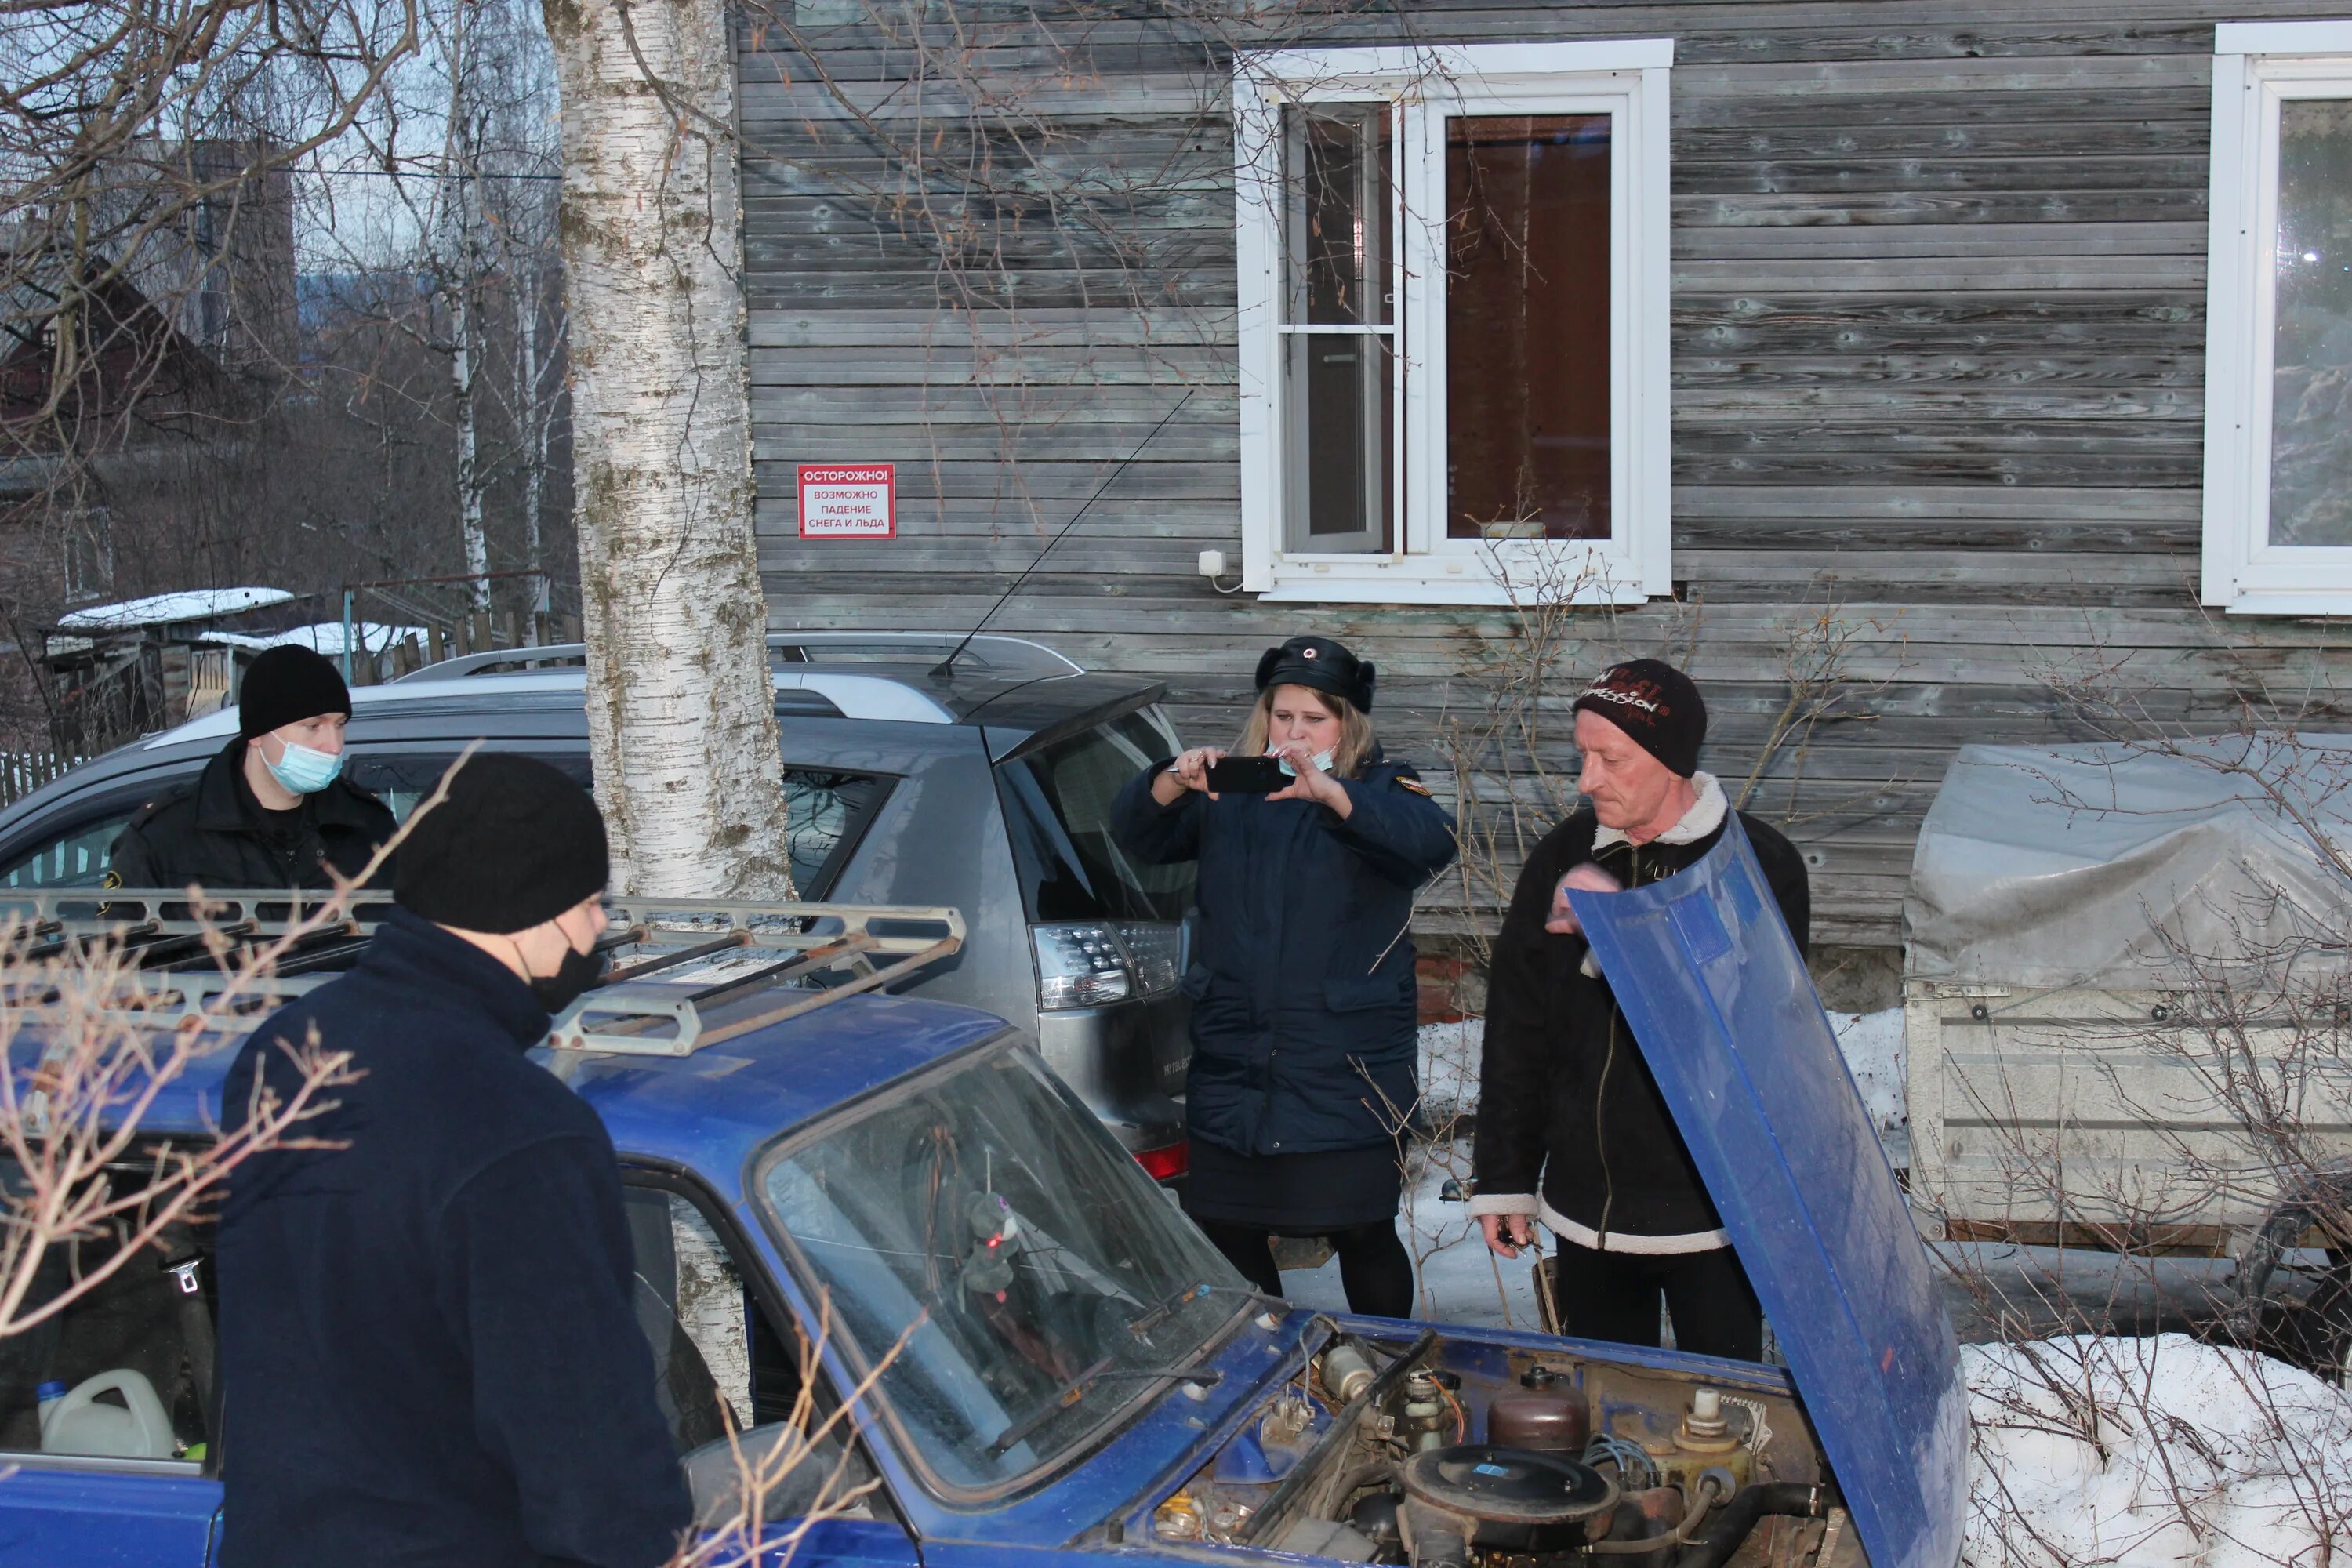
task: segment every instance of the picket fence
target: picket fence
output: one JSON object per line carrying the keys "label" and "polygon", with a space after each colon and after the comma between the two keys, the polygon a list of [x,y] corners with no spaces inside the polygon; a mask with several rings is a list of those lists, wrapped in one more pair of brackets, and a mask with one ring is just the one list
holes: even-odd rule
{"label": "picket fence", "polygon": [[11,803],[47,784],[87,759],[57,752],[0,752],[0,806]]}

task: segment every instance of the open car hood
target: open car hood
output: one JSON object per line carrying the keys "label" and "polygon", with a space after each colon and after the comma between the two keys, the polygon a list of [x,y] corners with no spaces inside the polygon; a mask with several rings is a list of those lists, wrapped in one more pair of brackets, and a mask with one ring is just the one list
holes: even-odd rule
{"label": "open car hood", "polygon": [[1619,894],[1570,893],[1570,900],[1760,1300],[1874,1568],[1951,1568],[1958,1556],[1967,1490],[1965,1398],[1954,1335],[1922,1244],[1799,952],[1735,815],[1716,847],[1696,864],[1662,882]]}

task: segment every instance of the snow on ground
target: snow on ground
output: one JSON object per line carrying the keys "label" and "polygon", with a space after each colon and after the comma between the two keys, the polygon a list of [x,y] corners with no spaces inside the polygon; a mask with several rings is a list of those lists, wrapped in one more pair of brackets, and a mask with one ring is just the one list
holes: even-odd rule
{"label": "snow on ground", "polygon": [[[1466,1139],[1416,1148],[1412,1178],[1404,1194],[1399,1230],[1416,1264],[1421,1290],[1415,1311],[1433,1320],[1538,1331],[1531,1274],[1532,1256],[1525,1253],[1517,1261],[1499,1259],[1487,1251],[1465,1202],[1446,1202],[1441,1195],[1449,1179],[1468,1187],[1471,1149]],[[1320,1310],[1345,1310],[1346,1300],[1335,1258],[1314,1269],[1285,1272],[1285,1296],[1297,1304]]]}
{"label": "snow on ground", "polygon": [[1963,1372],[1969,1388],[1972,1459],[1966,1568],[2063,1568],[2092,1563],[2124,1568],[2225,1568],[2325,1563],[2352,1546],[2352,1399],[2309,1374],[2245,1351],[2204,1345],[2177,1333],[2149,1339],[2076,1338],[1963,1348]]}
{"label": "snow on ground", "polygon": [[1830,1014],[1844,1058],[1882,1142],[1898,1168],[1908,1164],[1908,1133],[1906,1095],[1907,1060],[1904,1011],[1900,1006],[1867,1014]]}

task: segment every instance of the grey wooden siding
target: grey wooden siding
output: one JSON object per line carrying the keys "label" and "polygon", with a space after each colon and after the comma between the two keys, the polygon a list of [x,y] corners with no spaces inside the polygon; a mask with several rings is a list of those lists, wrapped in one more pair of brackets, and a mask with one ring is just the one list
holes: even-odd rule
{"label": "grey wooden siding", "polygon": [[[1617,649],[1690,651],[1716,717],[1709,765],[1739,779],[1784,699],[1790,637],[1829,608],[1864,626],[1848,673],[1871,683],[1866,720],[1823,728],[1759,794],[1813,863],[1819,941],[1892,944],[1916,826],[1957,744],[2088,734],[2078,708],[2052,681],[2108,671],[2152,722],[2225,724],[2250,698],[2332,700],[2352,639],[2330,623],[2229,621],[2197,606],[2208,92],[2213,22],[2325,16],[2341,6],[1999,3],[1965,9],[1895,0],[1631,5],[1415,4],[1402,16],[1325,16],[1297,42],[1675,37],[1673,142],[1675,572],[1681,602],[1582,617],[1570,668],[1587,671]],[[1192,400],[991,624],[1051,641],[1087,664],[1164,679],[1188,735],[1215,740],[1234,729],[1258,651],[1309,628],[1347,638],[1383,667],[1379,718],[1394,748],[1429,760],[1443,715],[1475,707],[1476,642],[1510,635],[1503,613],[1260,604],[1194,575],[1200,549],[1239,551],[1232,328],[1233,176],[1219,44],[1173,27],[1159,7],[1054,12],[939,0],[884,32],[860,0],[802,0],[794,27],[749,26],[742,56],[748,267],[764,562],[775,626],[968,627],[1186,387]],[[897,461],[902,537],[884,544],[794,539],[793,462]],[[1433,929],[1482,918],[1443,887],[1427,902]]]}

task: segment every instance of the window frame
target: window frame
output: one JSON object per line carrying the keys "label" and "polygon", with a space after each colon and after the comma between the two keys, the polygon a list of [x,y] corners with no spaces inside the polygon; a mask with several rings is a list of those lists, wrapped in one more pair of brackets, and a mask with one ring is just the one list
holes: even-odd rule
{"label": "window frame", "polygon": [[854,858],[866,834],[887,808],[903,780],[903,775],[863,767],[831,766],[784,760],[778,777],[793,773],[845,774],[865,779],[876,787],[871,799],[845,824],[840,837],[811,875],[808,885],[795,888],[802,901],[821,901],[827,899]]}
{"label": "window frame", "polygon": [[[1669,119],[1671,38],[1594,42],[1291,50],[1243,56],[1234,66],[1240,463],[1244,589],[1269,600],[1480,605],[1512,604],[1538,583],[1578,582],[1578,602],[1631,604],[1671,593]],[[1444,230],[1446,120],[1459,114],[1612,115],[1612,537],[1602,541],[1475,541],[1447,538]],[[1310,553],[1287,549],[1293,498],[1285,388],[1287,185],[1282,175],[1286,108],[1294,105],[1388,104],[1395,164],[1392,320],[1401,380],[1392,456],[1397,502],[1392,549],[1383,552]]]}
{"label": "window frame", "polygon": [[2265,258],[2276,241],[2281,105],[2294,100],[2352,99],[2352,21],[2220,25],[2213,57],[2202,526],[2202,602],[2234,615],[2332,615],[2352,613],[2352,546],[2273,545],[2269,540],[2276,274]]}
{"label": "window frame", "polygon": [[[44,1473],[62,1477],[78,1473],[204,1483],[217,1490],[226,1446],[218,1393],[203,1411],[205,1455],[201,1458],[139,1457],[0,1448],[0,1464],[28,1476]],[[218,1141],[210,1132],[139,1131],[119,1159],[109,1163],[109,1169],[133,1169],[167,1147],[202,1155]],[[212,1330],[212,1373],[216,1391],[219,1370],[217,1280],[217,1236],[215,1227],[196,1258],[213,1288],[196,1294]],[[23,1506],[38,1510],[50,1504],[36,1493],[22,1500]],[[57,1318],[60,1324],[89,1303],[87,1298]],[[194,1352],[182,1335],[181,1351],[193,1363]],[[158,1285],[158,1289],[177,1305],[179,1295]],[[99,1510],[99,1516],[120,1510]],[[171,1517],[158,1514],[159,1523]]]}
{"label": "window frame", "polygon": [[0,893],[58,890],[72,891],[102,889],[103,880],[84,884],[33,883],[11,889],[4,879],[21,864],[28,845],[38,837],[46,853],[66,837],[76,837],[113,814],[127,801],[131,806],[123,826],[146,804],[184,783],[192,787],[203,766],[201,763],[184,770],[148,771],[97,781],[23,824],[0,848]]}

